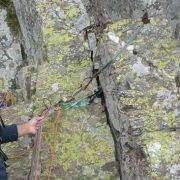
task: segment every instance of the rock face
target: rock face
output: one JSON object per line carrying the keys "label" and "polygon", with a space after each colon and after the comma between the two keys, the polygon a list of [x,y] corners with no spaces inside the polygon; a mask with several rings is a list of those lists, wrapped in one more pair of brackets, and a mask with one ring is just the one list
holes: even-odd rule
{"label": "rock face", "polygon": [[98,0],[100,1],[94,0],[83,0],[83,2],[86,8],[88,13],[90,16],[91,17],[93,16],[94,21],[95,25],[101,25],[105,24],[109,22],[115,21],[121,18],[127,19],[128,18],[132,18],[136,10],[141,12],[140,14],[143,15],[142,12],[141,11],[143,10],[144,4],[141,0],[134,1],[132,0],[120,0],[122,1],[116,0],[111,1],[105,0]]}
{"label": "rock face", "polygon": [[[28,117],[33,111],[36,116],[44,107],[43,98],[47,98],[47,105],[55,103],[61,99],[65,99],[76,91],[81,84],[85,85],[96,70],[104,65],[121,50],[114,63],[102,72],[100,76],[94,80],[86,90],[78,94],[77,99],[84,97],[94,92],[100,81],[103,88],[106,102],[97,99],[87,108],[63,110],[61,120],[54,124],[54,115],[48,118],[43,125],[43,130],[41,160],[41,179],[115,179],[131,177],[131,179],[178,179],[178,153],[179,149],[177,145],[179,138],[179,133],[176,129],[179,125],[179,111],[177,81],[177,76],[179,68],[179,53],[178,42],[173,39],[171,29],[165,16],[151,17],[150,24],[143,25],[135,41],[127,44],[130,39],[142,24],[140,18],[143,14],[141,10],[145,8],[147,1],[140,1],[135,2],[131,0],[125,1],[112,1],[102,0],[98,1],[76,0],[61,1],[57,0],[36,0],[36,7],[42,19],[42,30],[45,42],[48,62],[41,62],[43,53],[39,54],[30,48],[35,48],[42,53],[42,41],[29,36],[30,33],[35,37],[41,37],[39,29],[40,27],[35,8],[31,1],[26,2],[32,6],[33,12],[25,8],[22,12],[20,7],[25,7],[25,0],[15,1],[20,23],[25,24],[21,26],[23,37],[27,38],[27,44],[23,43],[25,55],[20,61],[27,57],[30,63],[18,70],[21,89],[24,89],[24,97],[30,96],[26,91],[30,90],[29,82],[36,82],[35,103],[26,102],[0,111],[7,123],[18,122],[24,116]],[[10,158],[8,162],[10,179],[26,179],[28,173],[32,150],[28,148],[29,139],[21,140],[17,143],[11,144],[4,147]],[[14,60],[18,53],[11,52],[15,49],[9,46],[6,50]],[[34,64],[39,63],[38,78],[33,70]],[[156,14],[155,5],[147,12],[151,15]],[[153,170],[147,174],[143,174],[144,170],[149,170],[149,165]],[[4,69],[8,69],[5,62],[3,64]],[[8,38],[2,42],[8,44]],[[126,18],[134,16],[134,20]],[[162,13],[161,8],[156,13]],[[151,5],[155,1],[148,1]],[[26,20],[31,23],[26,25]],[[0,84],[8,84],[2,81]],[[34,62],[37,58],[38,62]]]}
{"label": "rock face", "polygon": [[174,35],[176,39],[180,40],[180,4],[178,0],[173,0],[167,1],[168,0],[162,2],[162,3],[164,6],[164,10],[170,23],[172,28],[173,34]]}
{"label": "rock face", "polygon": [[[36,9],[36,5],[34,0],[26,1],[22,0],[13,0],[14,10],[15,8],[16,16],[17,16],[20,28],[21,40],[21,51],[23,58],[23,62],[22,66],[24,66],[25,68],[20,71],[24,71],[20,73],[19,72],[19,77],[20,81],[19,84],[23,90],[23,97],[25,102],[26,102],[30,101],[33,95],[35,95],[36,89],[36,80],[35,76],[37,76],[37,73],[38,65],[47,60],[45,46],[43,41],[42,28],[41,30],[42,25],[40,17]],[[25,67],[26,66],[30,66],[29,67]],[[26,74],[22,73],[26,72]]]}
{"label": "rock face", "polygon": [[7,13],[5,9],[0,9],[0,91],[7,91],[12,86],[13,89],[13,83],[12,83],[16,74],[17,74],[17,69],[20,64],[21,64],[22,60],[21,52],[19,42],[18,44],[18,39],[14,37],[9,28],[6,21],[6,17]]}
{"label": "rock face", "polygon": [[[2,16],[2,25],[1,45],[2,49],[1,56],[1,83],[3,87],[3,92],[10,88],[16,95],[18,101],[23,101],[27,102],[30,101],[32,95],[34,95],[36,88],[36,78],[35,78],[37,71],[37,65],[46,60],[46,54],[45,47],[43,41],[42,34],[41,23],[40,19],[36,10],[35,3],[34,1],[28,1],[28,5],[25,1],[14,1],[14,7],[11,1],[4,5],[8,12],[7,14],[5,10],[1,10]],[[11,33],[9,28],[7,25],[12,24],[10,28],[16,29],[16,33]],[[15,19],[17,22],[17,24],[14,23]],[[1,6],[4,6],[3,2]],[[17,30],[15,26],[18,26]]]}
{"label": "rock face", "polygon": [[43,42],[41,27],[41,21],[39,17],[37,10],[36,12],[35,1],[31,0],[30,1],[18,0],[13,0],[13,2],[15,9],[16,13],[19,23],[22,35],[23,44],[25,53],[27,57],[26,56],[28,64],[29,65],[34,65],[42,63],[45,59],[46,61],[46,55]]}
{"label": "rock face", "polygon": [[[151,24],[145,25],[139,32],[137,24],[132,25],[123,33],[118,32],[118,29],[122,29],[123,25],[123,21],[112,23],[113,19],[107,17],[108,8],[105,9],[107,1],[89,1],[89,3],[86,7],[89,15],[91,17],[95,27],[94,32],[97,38],[98,45],[95,49],[94,62],[98,61],[102,65],[99,67],[106,67],[106,68],[99,77],[99,81],[104,93],[105,105],[108,121],[115,143],[116,159],[118,163],[120,179],[148,179],[147,175],[143,173],[148,169],[148,164],[145,153],[135,137],[134,139],[130,134],[139,127],[139,131],[143,125],[153,128],[155,128],[149,124],[154,123],[157,130],[151,130],[144,133],[147,138],[150,132],[159,132],[159,139],[162,139],[161,131],[167,131],[172,128],[168,124],[168,109],[173,111],[173,118],[174,120],[171,126],[176,126],[178,122],[177,123],[175,112],[178,107],[177,100],[178,102],[177,89],[174,91],[175,83],[171,81],[178,70],[179,65],[176,59],[178,55],[174,56],[173,60],[169,57],[169,54],[163,55],[163,57],[168,57],[163,60],[158,60],[159,55],[157,57],[149,55],[155,51],[155,48],[149,46],[153,41],[154,37],[157,41],[157,30],[163,34],[166,34],[166,39],[169,35],[169,40],[158,37],[159,43],[153,43],[158,48],[162,42],[167,40],[168,45],[171,41],[171,34],[168,35],[168,26],[166,23],[166,29],[162,29],[165,22],[164,18],[161,23],[158,21],[159,24]],[[156,110],[153,118],[151,118],[153,106],[151,96],[159,91],[155,87],[157,82],[158,82],[164,93],[171,91],[171,95],[168,101],[164,99],[162,104]],[[121,90],[122,89],[126,89],[126,93],[130,93],[132,98],[129,97],[126,99],[124,94],[124,98],[118,100],[118,83]],[[115,70],[106,65],[115,59],[114,58],[119,50],[121,55],[120,62],[116,62],[115,66]],[[122,46],[128,50],[124,53],[119,49],[123,48],[117,44],[118,37],[112,33],[112,29],[118,33],[120,33],[122,40]],[[133,93],[136,97],[139,92],[146,100],[142,103],[146,106],[139,106],[137,101],[143,101],[140,97],[133,101],[133,97],[131,93]],[[165,71],[166,75],[162,79],[172,84],[170,86],[161,84],[161,80],[157,77],[160,77],[161,71]],[[137,39],[133,44],[133,36],[137,35],[138,30],[140,35],[137,37],[143,39],[140,44]],[[176,41],[173,41],[174,47],[169,51],[172,53],[177,50],[178,46]],[[161,126],[161,120],[157,116],[162,113],[164,114],[163,118],[165,122]],[[142,119],[136,124],[136,120],[139,116]],[[131,9],[126,9],[127,13],[132,13]],[[161,166],[167,166],[162,163],[159,168],[162,172]],[[114,25],[106,25],[109,21]],[[173,64],[174,68],[170,69],[170,64]],[[151,38],[146,39],[147,33]],[[148,122],[146,123],[141,120],[146,119]],[[147,13],[152,13],[150,8]],[[142,18],[142,23],[146,24],[144,20]],[[120,77],[116,80],[116,74]],[[163,152],[157,150],[157,154]],[[144,111],[148,114],[144,115],[143,111]],[[126,44],[130,41],[130,45]],[[157,80],[153,80],[156,76]],[[116,17],[121,18],[121,15]],[[112,40],[110,43],[108,39]],[[165,63],[163,67],[160,66]],[[127,7],[126,3],[123,4]],[[128,153],[129,150],[132,153]],[[159,49],[161,53],[163,52]]]}
{"label": "rock face", "polygon": [[[44,107],[42,101],[44,97],[48,98],[53,104],[64,97],[72,95],[73,92],[78,89],[80,84],[88,79],[91,74],[89,57],[89,53],[83,46],[83,40],[82,29],[90,24],[89,18],[82,3],[79,1],[50,2],[45,0],[37,2],[37,7],[43,20],[43,33],[47,48],[48,57],[48,61],[39,65],[39,73],[37,81],[36,100],[34,103],[25,103],[10,107],[9,109],[2,109],[2,114],[7,123],[18,122],[24,114],[29,117],[35,106],[34,115],[38,114]],[[43,139],[41,159],[42,167],[41,179],[46,179],[50,178],[55,179],[61,178],[68,179],[72,179],[91,178],[89,179],[100,178],[117,178],[116,166],[113,151],[114,147],[112,138],[103,113],[101,107],[99,99],[97,99],[96,103],[86,108],[65,110],[62,111],[62,118],[57,126],[57,130],[54,129],[53,116],[49,118],[44,125],[43,130]],[[8,170],[10,175],[9,179],[14,179],[15,175],[17,179],[26,179],[28,174],[31,155],[27,148],[27,144],[30,140],[21,140],[17,143],[11,144],[4,147],[10,158],[8,162],[10,166]],[[35,80],[32,72],[31,74],[31,66],[24,66],[18,72],[18,77],[20,81],[20,85],[25,90],[27,83],[26,79],[30,76],[31,80]],[[97,86],[94,82],[86,91],[79,94],[77,99],[93,93]],[[21,152],[20,156],[16,157],[17,152]],[[86,17],[85,20],[80,17]],[[83,80],[86,75],[87,79]],[[25,97],[28,94],[24,93]]]}

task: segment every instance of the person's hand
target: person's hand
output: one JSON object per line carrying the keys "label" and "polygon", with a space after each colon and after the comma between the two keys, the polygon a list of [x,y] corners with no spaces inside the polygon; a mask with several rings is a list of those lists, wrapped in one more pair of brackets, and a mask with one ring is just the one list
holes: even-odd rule
{"label": "person's hand", "polygon": [[36,116],[38,117],[35,117],[30,120],[26,123],[21,124],[17,126],[18,132],[18,136],[20,137],[26,135],[35,135],[36,132],[40,125],[41,125],[44,118],[45,117]]}
{"label": "person's hand", "polygon": [[31,120],[27,122],[28,126],[28,134],[34,135],[39,127],[41,125],[44,118],[44,117],[37,116],[37,117],[32,118]]}

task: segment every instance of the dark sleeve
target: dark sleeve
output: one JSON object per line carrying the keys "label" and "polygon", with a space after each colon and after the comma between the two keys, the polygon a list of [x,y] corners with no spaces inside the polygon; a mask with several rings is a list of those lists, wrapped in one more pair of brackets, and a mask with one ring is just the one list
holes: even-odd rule
{"label": "dark sleeve", "polygon": [[17,125],[15,124],[11,125],[9,125],[5,127],[2,127],[1,125],[1,135],[0,139],[2,145],[2,143],[14,142],[12,141],[17,141],[18,137]]}
{"label": "dark sleeve", "polygon": [[1,157],[0,160],[0,179],[3,180],[8,180],[7,174],[6,171],[5,163],[3,159]]}

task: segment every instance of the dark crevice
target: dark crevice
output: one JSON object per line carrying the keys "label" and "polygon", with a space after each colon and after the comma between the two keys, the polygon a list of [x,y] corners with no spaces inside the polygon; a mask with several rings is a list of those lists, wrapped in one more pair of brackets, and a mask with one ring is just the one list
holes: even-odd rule
{"label": "dark crevice", "polygon": [[7,24],[11,31],[13,35],[18,36],[19,34],[20,27],[19,24],[16,14],[13,4],[12,0],[0,0],[0,9],[1,7],[3,8],[7,11],[6,20]]}
{"label": "dark crevice", "polygon": [[28,66],[27,54],[25,53],[25,49],[23,45],[21,43],[20,46],[22,58],[22,62],[21,66],[24,67],[24,66]]}
{"label": "dark crevice", "polygon": [[[107,123],[109,125],[113,140],[114,141],[115,155],[116,164],[118,172],[120,179],[120,180],[123,179],[123,175],[121,167],[121,158],[120,158],[122,154],[121,149],[122,151],[122,147],[119,147],[120,143],[118,143],[118,140],[119,132],[114,128],[112,123],[109,118],[109,113],[106,106],[106,102],[105,97],[103,91],[102,92],[101,99],[101,103],[104,108],[104,111],[106,115]],[[92,50],[90,53],[91,61],[93,65],[92,69],[92,73],[93,75],[97,73],[99,69],[95,68],[94,63],[95,63],[94,58],[94,53]],[[98,76],[96,76],[96,83],[98,88],[101,88],[100,77]],[[99,58],[101,57],[96,57],[98,62],[98,58]]]}

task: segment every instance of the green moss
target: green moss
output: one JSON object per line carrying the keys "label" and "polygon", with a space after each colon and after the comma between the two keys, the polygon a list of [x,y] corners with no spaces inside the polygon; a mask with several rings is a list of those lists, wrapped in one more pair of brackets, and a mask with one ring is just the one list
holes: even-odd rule
{"label": "green moss", "polygon": [[[83,59],[80,63],[73,63],[68,65],[67,68],[67,72],[66,76],[62,76],[58,73],[52,69],[49,68],[51,67],[47,64],[44,64],[42,67],[40,72],[39,73],[39,79],[41,79],[40,83],[39,81],[38,91],[42,93],[43,94],[48,94],[49,92],[53,93],[52,90],[52,86],[54,83],[58,83],[60,87],[59,96],[60,96],[62,92],[64,92],[63,96],[69,95],[79,88],[81,81],[82,83],[81,74],[83,72],[87,70],[85,69],[89,66],[89,62],[87,59]],[[58,58],[56,58],[56,61],[60,61],[63,59],[63,55],[62,54],[58,54]],[[51,61],[55,61],[54,59]]]}
{"label": "green moss", "polygon": [[178,63],[179,59],[178,55],[174,55],[173,53],[174,49],[178,46],[177,42],[169,38],[166,39],[161,40],[154,42],[154,43],[152,47],[153,47],[151,51],[154,57],[154,59],[156,59],[158,69],[161,70],[165,68],[168,64],[169,63],[173,61]]}
{"label": "green moss", "polygon": [[159,172],[152,171],[152,172],[150,173],[151,177],[158,179],[157,178],[161,175],[157,173]]}
{"label": "green moss", "polygon": [[[54,147],[53,145],[56,158],[53,160],[54,165],[58,165],[62,167],[67,172],[73,171],[75,167],[82,167],[92,165],[96,165],[98,169],[113,157],[113,153],[112,149],[106,140],[100,138],[98,133],[92,132],[88,132],[88,125],[83,123],[78,119],[83,118],[85,121],[89,115],[87,110],[81,111],[83,110],[70,110],[68,112],[63,110],[62,114],[61,127],[60,126],[61,132],[58,131],[55,138],[54,138],[52,130],[50,121],[47,121],[44,128],[48,132],[45,137],[45,141],[50,148],[52,143],[56,142]],[[98,127],[98,131],[102,131],[104,135],[105,134],[110,136],[109,130],[103,127]]]}
{"label": "green moss", "polygon": [[166,115],[167,119],[167,123],[169,127],[173,127],[174,126],[175,118],[174,112],[168,112]]}
{"label": "green moss", "polygon": [[83,59],[82,61],[81,59],[81,62],[77,64],[73,63],[69,65],[68,64],[67,71],[70,73],[75,72],[79,72],[83,70],[89,66],[89,61],[87,59]]}
{"label": "green moss", "polygon": [[42,3],[37,3],[36,8],[37,6],[38,11],[42,11],[41,12],[46,8],[46,4],[41,2]]}
{"label": "green moss", "polygon": [[56,61],[60,62],[61,61],[62,61],[64,56],[62,54],[58,54],[57,59],[56,57]]}
{"label": "green moss", "polygon": [[67,12],[67,16],[70,18],[76,17],[78,15],[79,9],[75,6],[74,6],[70,7],[70,8]]}
{"label": "green moss", "polygon": [[48,45],[51,46],[56,46],[62,43],[66,43],[73,39],[73,36],[67,33],[63,34],[59,33],[54,33],[50,38],[48,42]]}
{"label": "green moss", "polygon": [[159,70],[161,70],[165,68],[167,66],[168,62],[168,61],[163,60],[159,60],[157,63],[157,66]]}
{"label": "green moss", "polygon": [[[59,147],[59,153],[57,154],[62,154],[58,157],[59,163],[60,164],[61,164],[66,171],[70,168],[71,168],[71,164],[72,162],[76,163],[76,166],[84,166],[90,164],[105,164],[106,162],[111,156],[112,151],[109,146],[107,142],[103,140],[100,140],[96,135],[86,132],[81,131],[85,128],[85,126],[83,129],[79,128],[78,129],[78,125],[68,124],[69,129],[68,133],[64,130],[62,135],[61,136],[61,140],[62,138],[61,144]],[[67,129],[67,123],[65,123],[65,126],[62,127]]]}
{"label": "green moss", "polygon": [[125,27],[123,26],[129,25],[127,24],[132,23],[132,20],[130,19],[126,19],[118,21],[117,21],[114,23],[108,26],[109,30],[115,30],[120,29]]}
{"label": "green moss", "polygon": [[50,36],[52,35],[54,30],[52,26],[48,26],[50,27],[47,27],[43,29],[43,33],[45,37]]}

